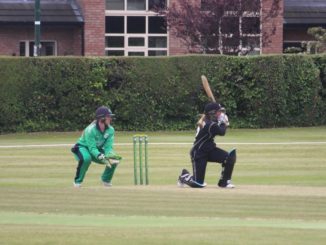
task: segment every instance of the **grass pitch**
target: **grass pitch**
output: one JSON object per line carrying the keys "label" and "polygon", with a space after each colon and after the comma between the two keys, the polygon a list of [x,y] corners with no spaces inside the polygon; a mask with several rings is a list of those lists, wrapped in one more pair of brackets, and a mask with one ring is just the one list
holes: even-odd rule
{"label": "grass pitch", "polygon": [[125,158],[118,168],[111,188],[102,187],[99,180],[103,167],[92,163],[81,189],[74,189],[72,185],[76,164],[68,147],[76,141],[80,133],[47,133],[0,135],[0,244],[249,244],[324,244],[326,236],[326,127],[313,128],[270,129],[262,130],[230,130],[225,137],[216,137],[219,147],[229,150],[236,146],[238,155],[233,181],[237,188],[233,190],[218,189],[216,185],[220,172],[220,165],[212,163],[208,165],[206,177],[207,188],[203,189],[177,188],[176,183],[177,176],[183,167],[190,169],[189,151],[193,140],[193,132],[156,132],[148,133],[150,140],[149,146],[150,186],[133,186],[132,133],[117,132],[115,150]]}

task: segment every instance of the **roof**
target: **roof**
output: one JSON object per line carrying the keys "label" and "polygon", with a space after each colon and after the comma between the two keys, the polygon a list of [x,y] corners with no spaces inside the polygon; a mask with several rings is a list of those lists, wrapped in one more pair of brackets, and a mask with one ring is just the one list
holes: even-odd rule
{"label": "roof", "polygon": [[[41,22],[46,23],[83,23],[83,17],[79,8],[75,1],[76,0],[41,0]],[[34,23],[34,0],[0,0],[0,23]]]}
{"label": "roof", "polygon": [[284,24],[292,24],[315,25],[317,24],[326,25],[326,0],[284,0]]}

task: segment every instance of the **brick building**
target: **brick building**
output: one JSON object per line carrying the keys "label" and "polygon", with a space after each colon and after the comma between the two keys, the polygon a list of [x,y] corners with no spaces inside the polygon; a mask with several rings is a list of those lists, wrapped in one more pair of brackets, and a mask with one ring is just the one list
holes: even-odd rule
{"label": "brick building", "polygon": [[[137,56],[176,55],[187,53],[187,50],[181,41],[166,30],[164,16],[159,16],[153,12],[153,6],[158,4],[163,6],[179,0],[41,0],[41,33],[42,55],[78,55],[95,56],[114,55]],[[257,54],[283,53],[283,35],[289,35],[283,29],[283,2],[288,0],[259,0],[261,5],[259,10],[249,10],[234,19],[239,23],[238,27],[242,38],[239,44],[240,48],[246,48],[246,40],[253,40],[256,44],[253,50]],[[34,0],[0,0],[0,55],[15,55],[28,56],[32,54],[32,50],[34,35]],[[244,30],[249,29],[244,25],[255,25],[254,32],[250,33]],[[201,3],[201,0],[192,0],[196,3]],[[228,45],[226,37],[224,45]],[[252,0],[240,0],[244,1],[254,1]],[[276,7],[272,3],[277,3]]]}
{"label": "brick building", "polygon": [[[165,26],[164,16],[159,16],[152,11],[155,5],[163,6],[170,4],[177,3],[178,0],[97,0],[90,1],[83,0],[76,1],[80,4],[85,20],[84,35],[85,51],[85,55],[115,55],[136,56],[176,55],[185,54],[188,52],[184,44],[171,33],[168,32]],[[272,3],[276,0],[261,0],[261,8],[247,11],[243,16],[238,16],[236,21],[249,20],[247,24],[258,23],[258,30],[254,33],[243,33],[243,36],[253,39],[257,39],[257,46],[253,49],[259,53],[281,53],[283,48],[282,44],[283,36],[283,0],[277,0],[279,9],[272,8]],[[201,3],[201,0],[193,0],[195,4]],[[259,20],[255,22],[258,17]]]}
{"label": "brick building", "polygon": [[304,51],[305,47],[303,46],[303,42],[311,41],[312,37],[307,34],[308,29],[311,27],[321,27],[326,28],[326,0],[285,0],[284,9],[285,7],[284,18],[284,40],[283,38],[284,49],[291,47],[295,47],[300,49]]}
{"label": "brick building", "polygon": [[[41,0],[42,4],[41,44],[42,44],[41,55],[83,55],[83,28],[84,20],[77,4],[73,1],[57,1]],[[27,56],[32,56],[33,52],[34,38],[34,1],[24,0],[0,0],[0,55]]]}

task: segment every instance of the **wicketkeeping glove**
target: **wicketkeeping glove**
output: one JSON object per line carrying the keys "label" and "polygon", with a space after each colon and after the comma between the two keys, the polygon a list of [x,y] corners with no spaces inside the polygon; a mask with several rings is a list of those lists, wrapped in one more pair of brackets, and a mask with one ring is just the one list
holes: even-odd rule
{"label": "wicketkeeping glove", "polygon": [[101,153],[102,154],[99,154],[97,158],[101,161],[101,163],[105,164],[107,167],[111,168],[112,166],[110,161],[106,159],[105,155]]}
{"label": "wicketkeeping glove", "polygon": [[110,153],[106,156],[106,158],[110,163],[112,165],[117,165],[119,164],[121,159],[122,159],[122,157],[112,152]]}
{"label": "wicketkeeping glove", "polygon": [[122,157],[114,153],[109,153],[106,157],[106,159],[109,159],[112,160],[110,159],[119,160],[117,161],[122,160]]}

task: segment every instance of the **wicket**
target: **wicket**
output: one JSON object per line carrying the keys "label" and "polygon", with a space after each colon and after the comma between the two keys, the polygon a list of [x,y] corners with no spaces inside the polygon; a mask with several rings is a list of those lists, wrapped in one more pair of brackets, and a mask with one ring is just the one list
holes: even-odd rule
{"label": "wicket", "polygon": [[[143,157],[144,159],[145,177],[145,184],[147,185],[149,184],[148,173],[148,136],[146,135],[134,135],[133,138],[133,142],[134,162],[134,185],[138,185],[138,173],[137,159],[139,163],[139,184],[143,186]],[[138,160],[137,157],[137,142],[138,144]],[[144,158],[143,156],[143,141],[144,143]]]}

